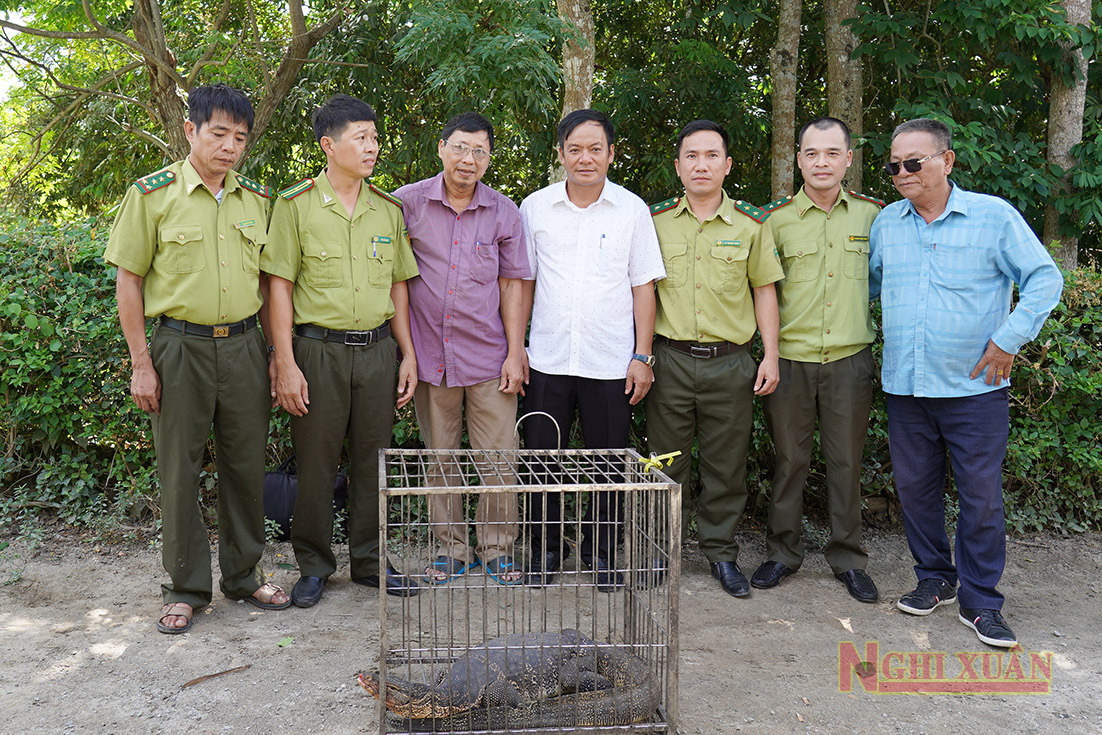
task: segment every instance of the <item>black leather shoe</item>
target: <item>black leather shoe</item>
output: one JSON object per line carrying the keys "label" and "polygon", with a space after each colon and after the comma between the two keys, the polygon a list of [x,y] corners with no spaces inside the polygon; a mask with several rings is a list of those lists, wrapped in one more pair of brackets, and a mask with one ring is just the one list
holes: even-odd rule
{"label": "black leather shoe", "polygon": [[556,573],[560,570],[562,558],[557,552],[534,552],[529,560],[528,566],[525,571],[524,584],[534,586],[540,586],[550,584],[554,579]]}
{"label": "black leather shoe", "polygon": [[711,571],[713,576],[720,581],[721,586],[726,593],[735,597],[748,597],[750,593],[750,587],[747,579],[736,562],[732,561],[711,562]]}
{"label": "black leather shoe", "polygon": [[767,589],[775,587],[780,583],[782,579],[795,573],[796,570],[790,568],[779,562],[768,560],[761,564],[751,577],[750,584],[754,587],[760,589]]}
{"label": "black leather shoe", "polygon": [[878,601],[878,590],[872,579],[863,569],[853,569],[834,576],[844,583],[850,595],[861,602],[872,603]]}
{"label": "black leather shoe", "polygon": [[624,584],[622,572],[616,571],[612,571],[608,562],[600,556],[590,560],[583,559],[595,574],[598,591],[606,593],[614,592],[618,589],[622,588]]}
{"label": "black leather shoe", "polygon": [[317,604],[321,597],[326,583],[326,578],[315,576],[301,576],[292,589],[291,600],[294,605],[301,608],[308,608]]}
{"label": "black leather shoe", "polygon": [[[416,581],[409,577],[402,575],[388,563],[385,573],[385,593],[389,595],[407,597],[416,595],[420,592],[420,588]],[[380,587],[380,576],[376,574],[350,580],[356,584],[376,588]]]}

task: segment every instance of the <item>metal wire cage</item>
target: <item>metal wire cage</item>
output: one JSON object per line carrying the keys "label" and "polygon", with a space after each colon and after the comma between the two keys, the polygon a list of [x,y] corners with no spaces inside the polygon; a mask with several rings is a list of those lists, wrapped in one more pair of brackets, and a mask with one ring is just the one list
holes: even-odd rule
{"label": "metal wire cage", "polygon": [[[387,692],[387,682],[440,689],[454,667],[467,666],[460,678],[484,683],[503,662],[514,668],[528,664],[558,666],[569,648],[585,669],[596,669],[614,654],[645,671],[656,705],[628,723],[602,710],[610,698],[587,678],[591,692],[566,696],[551,690],[518,708],[492,707],[489,693],[456,716],[397,714],[379,699],[379,732],[676,732],[678,684],[678,595],[680,576],[680,486],[633,450],[385,450],[380,461],[380,530],[389,563],[420,582],[421,593],[408,597],[380,597],[379,691]],[[551,530],[562,537],[562,566],[553,578],[527,576],[518,581],[489,574],[484,563],[444,583],[433,583],[426,574],[441,550],[441,538],[456,538],[456,529],[428,510],[433,501],[452,503],[452,519],[461,507],[461,534],[475,550],[483,532],[502,531],[502,524],[491,530],[478,509],[488,503],[507,504],[505,534],[511,541],[505,551],[520,571]],[[605,545],[608,567],[601,576],[593,567],[594,546],[602,534],[614,534]],[[605,523],[590,523],[584,510],[594,503],[603,503]],[[561,520],[547,521],[547,508],[556,506]],[[587,642],[580,655],[574,643],[575,631]]]}

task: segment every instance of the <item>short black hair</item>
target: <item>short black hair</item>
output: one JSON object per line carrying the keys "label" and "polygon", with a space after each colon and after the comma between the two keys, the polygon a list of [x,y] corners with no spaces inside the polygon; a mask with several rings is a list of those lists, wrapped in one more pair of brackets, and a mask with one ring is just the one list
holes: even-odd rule
{"label": "short black hair", "polygon": [[710,131],[718,133],[722,139],[724,156],[728,156],[729,140],[729,135],[727,130],[722,126],[710,120],[699,119],[691,122],[685,126],[680,132],[677,139],[677,156],[679,156],[681,151],[684,140],[692,134],[703,131]]}
{"label": "short black hair", "polygon": [[580,109],[570,113],[563,118],[558,125],[557,130],[558,144],[561,149],[570,134],[579,126],[588,122],[598,122],[604,129],[607,141],[610,146],[614,143],[615,131],[612,121],[604,113],[591,109]]}
{"label": "short black hair", "polygon": [[355,122],[376,121],[378,116],[370,105],[357,98],[352,97],[346,94],[336,94],[314,112],[312,116],[312,122],[316,139],[320,143],[322,137],[338,138],[348,124]]}
{"label": "short black hair", "polygon": [[918,118],[901,123],[892,133],[891,141],[893,142],[902,133],[923,132],[932,136],[939,146],[947,150],[952,150],[952,140],[950,128],[943,122],[930,118]]}
{"label": "short black hair", "polygon": [[248,98],[240,91],[221,82],[213,85],[201,86],[192,89],[188,94],[189,120],[199,129],[210,120],[216,110],[222,111],[233,121],[245,125],[251,133],[254,121],[254,110]]}
{"label": "short black hair", "polygon": [[463,112],[452,117],[443,128],[440,136],[441,140],[447,141],[456,130],[469,133],[486,132],[488,137],[490,150],[492,153],[494,145],[494,132],[492,124],[483,116],[474,112]]}
{"label": "short black hair", "polygon": [[805,124],[800,130],[798,138],[798,145],[802,148],[802,142],[806,131],[812,128],[820,130],[827,130],[833,127],[838,127],[842,130],[845,141],[846,150],[851,150],[851,132],[848,126],[842,120],[832,117],[820,117],[812,120]]}

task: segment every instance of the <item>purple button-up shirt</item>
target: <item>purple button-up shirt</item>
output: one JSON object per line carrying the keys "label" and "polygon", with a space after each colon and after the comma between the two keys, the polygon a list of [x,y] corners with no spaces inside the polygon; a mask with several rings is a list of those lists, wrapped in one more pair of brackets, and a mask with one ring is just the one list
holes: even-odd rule
{"label": "purple button-up shirt", "polygon": [[469,207],[457,214],[447,202],[442,174],[400,188],[393,193],[403,201],[403,212],[421,276],[408,280],[411,328],[418,369],[418,380],[439,386],[446,374],[449,387],[475,385],[498,377],[509,348],[500,312],[499,277],[520,279],[531,276],[519,210],[511,200],[479,181]]}

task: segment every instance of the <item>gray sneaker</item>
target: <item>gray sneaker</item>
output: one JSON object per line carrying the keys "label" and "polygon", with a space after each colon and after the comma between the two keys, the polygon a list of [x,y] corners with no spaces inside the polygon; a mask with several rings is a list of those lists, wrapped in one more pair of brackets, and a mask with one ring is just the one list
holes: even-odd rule
{"label": "gray sneaker", "polygon": [[936,578],[928,578],[920,581],[915,589],[901,597],[897,602],[897,608],[912,615],[924,616],[933,612],[939,606],[956,602],[956,589],[947,582]]}

